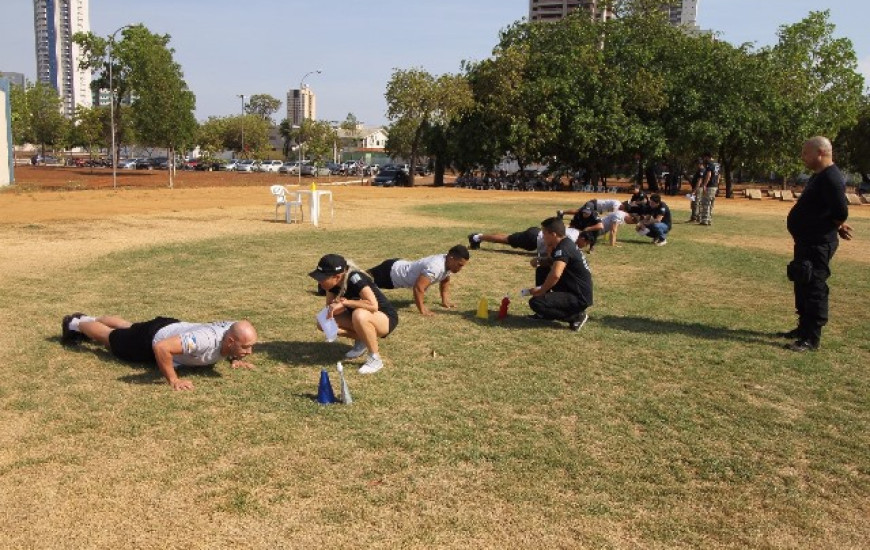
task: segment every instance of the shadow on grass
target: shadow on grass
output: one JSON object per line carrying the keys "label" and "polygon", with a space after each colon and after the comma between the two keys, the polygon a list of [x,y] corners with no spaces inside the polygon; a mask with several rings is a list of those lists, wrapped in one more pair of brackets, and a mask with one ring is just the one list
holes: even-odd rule
{"label": "shadow on grass", "polygon": [[[166,383],[164,377],[155,366],[145,363],[125,363],[123,363],[141,371],[136,373],[118,377],[118,380],[129,384],[140,385],[161,384]],[[221,378],[222,374],[216,370],[214,365],[209,366],[195,367],[177,367],[176,371],[179,377],[183,378],[187,377],[206,378]]]}
{"label": "shadow on grass", "polygon": [[594,320],[610,328],[631,332],[642,333],[647,335],[656,334],[660,335],[681,334],[701,339],[735,341],[765,344],[775,347],[782,347],[782,341],[774,341],[774,336],[770,333],[741,329],[734,329],[698,323],[665,320],[634,316],[626,317],[607,315],[600,317],[593,317]]}
{"label": "shadow on grass", "polygon": [[264,355],[273,360],[292,366],[309,367],[313,364],[320,364],[327,365],[344,359],[344,354],[351,348],[349,339],[342,339],[338,343],[334,342],[318,341],[314,342],[308,341],[273,341],[258,343],[255,347],[255,353]]}
{"label": "shadow on grass", "polygon": [[[140,363],[124,361],[115,357],[105,348],[95,343],[83,342],[75,345],[63,346],[64,350],[75,354],[93,357],[109,366],[126,366],[139,372],[132,374],[121,376],[117,380],[131,384],[151,384],[165,381],[154,363]],[[222,376],[213,366],[194,367],[180,366],[175,369],[179,376],[188,376],[214,378],[218,378]],[[60,345],[60,336],[46,337],[46,341]]]}
{"label": "shadow on grass", "polygon": [[551,328],[558,329],[567,327],[567,323],[554,320],[533,319],[524,314],[513,314],[509,313],[507,317],[503,319],[498,319],[497,315],[497,311],[490,310],[489,315],[487,319],[477,317],[476,310],[468,311],[440,308],[436,310],[436,315],[452,315],[478,326],[484,327],[488,326],[492,327],[497,326],[513,329],[532,329]]}

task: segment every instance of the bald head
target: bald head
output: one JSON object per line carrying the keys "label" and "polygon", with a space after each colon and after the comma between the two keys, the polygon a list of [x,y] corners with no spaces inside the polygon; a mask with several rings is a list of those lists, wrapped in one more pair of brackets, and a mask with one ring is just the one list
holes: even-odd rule
{"label": "bald head", "polygon": [[233,323],[228,331],[234,338],[241,339],[251,339],[256,341],[257,337],[256,331],[252,324],[246,320]]}
{"label": "bald head", "polygon": [[803,146],[801,153],[801,158],[807,168],[812,171],[817,173],[833,164],[833,150],[832,145],[829,139],[823,136],[814,136],[806,141]]}
{"label": "bald head", "polygon": [[244,320],[232,324],[226,334],[222,347],[222,355],[235,359],[240,359],[252,353],[254,344],[257,342],[257,333],[251,322]]}

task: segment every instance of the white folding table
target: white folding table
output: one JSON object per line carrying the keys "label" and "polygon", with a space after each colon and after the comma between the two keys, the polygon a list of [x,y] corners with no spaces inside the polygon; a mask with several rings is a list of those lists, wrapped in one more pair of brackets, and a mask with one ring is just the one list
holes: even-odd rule
{"label": "white folding table", "polygon": [[330,214],[330,221],[334,221],[334,213],[333,196],[332,191],[326,190],[301,190],[295,192],[302,196],[307,196],[309,207],[309,219],[314,226],[318,226],[320,217],[321,207],[321,202],[324,197],[328,196],[329,200]]}

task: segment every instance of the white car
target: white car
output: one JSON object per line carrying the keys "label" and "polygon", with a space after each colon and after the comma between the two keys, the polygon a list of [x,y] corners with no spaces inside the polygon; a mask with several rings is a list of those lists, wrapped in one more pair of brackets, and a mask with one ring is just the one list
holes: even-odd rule
{"label": "white car", "polygon": [[136,169],[136,165],[139,159],[134,158],[132,159],[121,159],[118,163],[117,168],[122,169]]}
{"label": "white car", "polygon": [[241,172],[252,172],[256,171],[257,167],[257,161],[250,159],[244,159],[239,162],[236,167],[236,171]]}
{"label": "white car", "polygon": [[278,172],[279,168],[283,166],[283,162],[279,160],[266,160],[261,162],[258,168],[259,172]]}

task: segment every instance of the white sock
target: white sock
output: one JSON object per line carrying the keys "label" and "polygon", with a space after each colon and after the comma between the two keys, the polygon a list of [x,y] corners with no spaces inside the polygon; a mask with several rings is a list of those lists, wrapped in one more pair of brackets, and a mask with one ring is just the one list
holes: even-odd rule
{"label": "white sock", "polygon": [[482,234],[474,234],[472,238],[474,241],[475,242],[481,242],[481,238]]}
{"label": "white sock", "polygon": [[69,329],[75,331],[79,331],[79,324],[82,322],[92,322],[96,321],[96,317],[83,316],[78,318],[72,319],[69,324]]}
{"label": "white sock", "polygon": [[379,353],[373,353],[369,355],[371,356],[370,357],[374,359],[379,360],[381,359]]}

